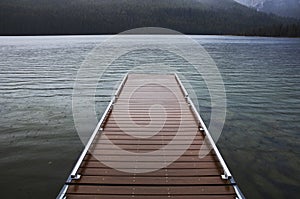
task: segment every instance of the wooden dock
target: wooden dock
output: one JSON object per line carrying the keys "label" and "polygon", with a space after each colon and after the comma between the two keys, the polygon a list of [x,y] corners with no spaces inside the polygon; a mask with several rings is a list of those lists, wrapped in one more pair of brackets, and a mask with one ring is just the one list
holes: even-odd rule
{"label": "wooden dock", "polygon": [[[123,80],[90,139],[87,145],[57,198],[84,198],[123,199],[127,198],[148,199],[176,198],[181,199],[192,199],[213,198],[217,199],[238,198],[244,198],[209,133],[177,75],[162,75],[128,74]],[[203,150],[208,150],[206,157],[199,157],[199,150],[203,145],[207,146]]]}

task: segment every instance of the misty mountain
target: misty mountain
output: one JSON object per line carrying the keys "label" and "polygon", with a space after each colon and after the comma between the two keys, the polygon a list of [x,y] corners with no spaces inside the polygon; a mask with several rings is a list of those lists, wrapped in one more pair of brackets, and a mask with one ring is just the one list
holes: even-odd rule
{"label": "misty mountain", "polygon": [[255,8],[256,9],[263,12],[276,14],[281,16],[292,17],[300,19],[300,0],[234,0],[244,5]]}
{"label": "misty mountain", "polygon": [[23,35],[76,34],[108,34],[117,33],[133,28],[150,26],[170,28],[188,34],[224,34],[247,35],[288,36],[300,36],[300,28],[299,21],[295,20],[281,18],[276,16],[262,13],[242,5],[232,0],[0,0],[0,35]]}

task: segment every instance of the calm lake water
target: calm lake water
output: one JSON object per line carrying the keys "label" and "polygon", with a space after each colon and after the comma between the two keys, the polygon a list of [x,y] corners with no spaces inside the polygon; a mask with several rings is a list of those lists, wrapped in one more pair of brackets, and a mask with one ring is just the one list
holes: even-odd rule
{"label": "calm lake water", "polygon": [[[224,80],[227,96],[227,114],[225,126],[217,144],[243,193],[248,198],[298,198],[300,193],[300,56],[300,39],[245,37],[223,36],[193,36],[209,53],[216,63]],[[72,113],[72,94],[74,81],[79,68],[91,50],[108,36],[57,36],[55,37],[0,37],[0,157],[0,176],[1,198],[55,198],[70,172],[83,147],[75,128]],[[202,82],[187,68],[183,68],[183,63],[176,61],[176,69],[185,76],[196,92],[200,106],[201,114],[207,123],[210,117],[210,102],[207,90]],[[110,94],[126,70],[113,70],[106,73],[106,81],[97,91],[98,113],[100,117],[106,104],[110,99]],[[124,56],[121,63],[115,63],[129,68],[133,57],[137,60],[145,62],[155,60],[159,62],[169,61],[166,54],[145,51]]]}

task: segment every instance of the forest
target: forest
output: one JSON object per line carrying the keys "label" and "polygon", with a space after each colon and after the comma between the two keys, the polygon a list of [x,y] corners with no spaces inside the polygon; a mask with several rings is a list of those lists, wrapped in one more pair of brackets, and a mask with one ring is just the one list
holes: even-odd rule
{"label": "forest", "polygon": [[186,34],[239,35],[294,37],[300,37],[300,21],[296,19],[279,17],[272,14],[267,14],[245,7],[230,0],[222,0],[200,1],[192,0],[188,1],[178,0],[151,0],[147,1],[133,0],[49,0],[42,1],[36,0],[2,0],[0,3],[0,35],[50,35],[83,34],[115,34],[130,29],[140,27],[161,27],[173,29]]}

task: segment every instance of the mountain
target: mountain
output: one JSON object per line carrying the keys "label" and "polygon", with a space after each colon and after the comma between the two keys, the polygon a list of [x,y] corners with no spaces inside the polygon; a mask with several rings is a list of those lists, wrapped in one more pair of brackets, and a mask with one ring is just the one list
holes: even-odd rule
{"label": "mountain", "polygon": [[285,36],[300,36],[300,26],[299,21],[291,19],[287,19],[259,12],[242,5],[232,0],[0,0],[0,35],[42,35],[65,34],[111,34],[139,27],[151,26],[169,28],[188,34],[221,34],[244,35]]}
{"label": "mountain", "polygon": [[282,16],[288,17],[292,17],[300,19],[300,0],[235,0],[235,1],[247,6],[252,7],[258,10],[263,12],[276,14]]}

